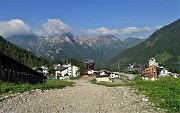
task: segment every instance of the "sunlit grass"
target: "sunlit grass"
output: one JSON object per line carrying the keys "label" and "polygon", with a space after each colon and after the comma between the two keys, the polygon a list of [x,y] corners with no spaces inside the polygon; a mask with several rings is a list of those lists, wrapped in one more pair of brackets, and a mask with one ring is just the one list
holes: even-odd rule
{"label": "sunlit grass", "polygon": [[46,90],[47,89],[62,88],[66,87],[67,86],[73,86],[73,84],[75,83],[61,80],[51,80],[49,79],[43,83],[33,84],[22,82],[10,82],[0,81],[0,97],[11,94],[20,93],[27,91],[33,90],[36,89]]}
{"label": "sunlit grass", "polygon": [[158,80],[154,81],[145,81],[140,79],[140,77],[136,77],[135,81],[134,81],[132,86],[140,92],[149,97],[149,100],[154,103],[157,107],[160,107],[167,110],[172,113],[173,112],[180,112],[180,78],[167,77],[163,77]]}

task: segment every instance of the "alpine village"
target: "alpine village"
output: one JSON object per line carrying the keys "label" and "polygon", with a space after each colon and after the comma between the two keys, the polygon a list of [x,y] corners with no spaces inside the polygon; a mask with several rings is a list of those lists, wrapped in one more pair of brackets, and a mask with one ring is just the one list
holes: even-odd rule
{"label": "alpine village", "polygon": [[77,35],[73,34],[69,31],[61,34],[56,34],[47,36],[33,35],[22,35],[3,36],[0,29],[0,67],[0,113],[76,113],[159,113],[180,113],[180,19],[177,20],[161,27],[155,31],[147,38],[138,38],[130,37],[123,40],[111,34],[101,35]]}

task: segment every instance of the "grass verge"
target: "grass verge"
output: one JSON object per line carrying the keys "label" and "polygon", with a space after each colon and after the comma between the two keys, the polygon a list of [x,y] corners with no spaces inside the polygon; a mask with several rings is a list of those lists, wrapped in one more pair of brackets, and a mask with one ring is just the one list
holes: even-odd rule
{"label": "grass verge", "polygon": [[48,79],[46,82],[37,84],[33,84],[21,82],[18,82],[14,83],[10,82],[0,81],[0,97],[6,96],[11,94],[22,93],[26,91],[34,90],[35,89],[39,89],[43,90],[50,89],[59,88],[63,88],[67,86],[73,86],[73,84],[75,83],[61,80],[52,80]]}
{"label": "grass verge", "polygon": [[156,106],[164,109],[168,111],[167,112],[173,113],[180,112],[180,78],[167,77],[163,77],[158,80],[154,81],[145,81],[140,78],[141,77],[136,77],[132,84],[133,84],[132,86],[133,88],[138,90],[141,93],[147,96],[151,102],[153,102]]}

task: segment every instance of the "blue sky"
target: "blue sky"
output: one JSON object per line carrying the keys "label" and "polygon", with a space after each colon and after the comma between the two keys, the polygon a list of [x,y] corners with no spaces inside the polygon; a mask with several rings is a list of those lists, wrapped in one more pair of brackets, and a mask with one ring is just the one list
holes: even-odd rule
{"label": "blue sky", "polygon": [[4,37],[17,34],[27,34],[46,35],[52,35],[58,33],[71,32],[76,35],[83,35],[81,34],[90,35],[104,35],[111,34],[121,38],[134,37],[146,38],[156,30],[165,25],[171,23],[179,18],[180,16],[179,0],[0,0],[0,35],[3,35]]}

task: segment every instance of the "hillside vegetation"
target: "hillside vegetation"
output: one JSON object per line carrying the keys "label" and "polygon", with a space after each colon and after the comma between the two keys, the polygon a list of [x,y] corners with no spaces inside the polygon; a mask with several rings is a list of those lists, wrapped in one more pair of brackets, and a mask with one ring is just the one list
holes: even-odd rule
{"label": "hillside vegetation", "polygon": [[36,57],[33,53],[28,51],[29,50],[23,49],[13,44],[6,40],[2,37],[0,35],[0,52],[1,52],[7,55],[23,64],[29,67],[40,66],[50,63],[45,59],[40,57]]}
{"label": "hillside vegetation", "polygon": [[119,62],[121,68],[128,65],[130,63],[136,63],[144,65],[144,64],[148,63],[148,61],[151,57],[155,57],[160,64],[160,65],[164,65],[166,67],[172,67],[178,69],[180,69],[180,64],[179,66],[180,58],[180,35],[180,31],[179,33],[180,27],[180,19],[178,19],[178,20],[170,24],[163,27],[155,32],[145,41],[134,47],[128,49],[124,51],[109,61],[104,67],[108,67],[112,69],[117,67],[117,63]]}

